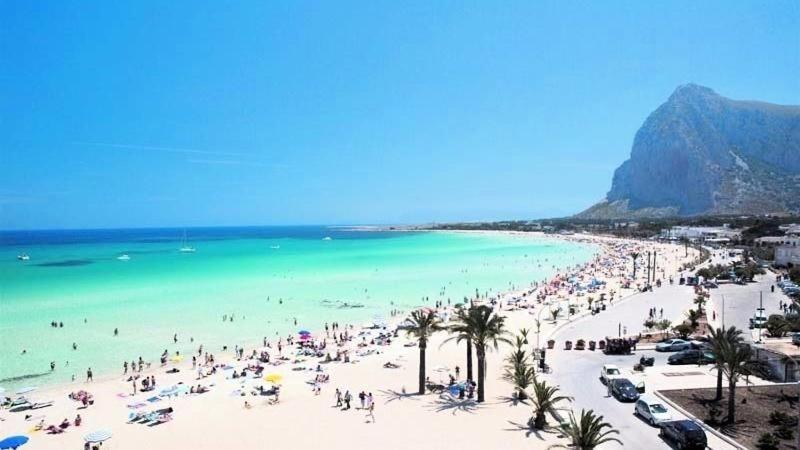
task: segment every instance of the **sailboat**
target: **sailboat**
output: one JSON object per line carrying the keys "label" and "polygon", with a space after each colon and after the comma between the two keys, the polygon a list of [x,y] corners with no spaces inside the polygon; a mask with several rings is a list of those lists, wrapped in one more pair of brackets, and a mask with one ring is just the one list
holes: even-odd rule
{"label": "sailboat", "polygon": [[118,256],[117,259],[121,261],[128,261],[131,259],[129,255],[127,254],[122,254]]}
{"label": "sailboat", "polygon": [[22,254],[17,255],[17,259],[21,261],[26,261],[30,260],[30,257],[26,253],[22,253]]}
{"label": "sailboat", "polygon": [[189,246],[187,243],[186,231],[184,230],[183,236],[180,249],[179,248],[179,252],[184,253],[193,253],[197,250],[192,246]]}

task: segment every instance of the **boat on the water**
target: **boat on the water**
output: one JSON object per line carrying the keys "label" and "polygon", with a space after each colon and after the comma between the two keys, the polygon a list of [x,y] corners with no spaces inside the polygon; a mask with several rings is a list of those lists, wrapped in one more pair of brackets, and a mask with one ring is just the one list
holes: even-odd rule
{"label": "boat on the water", "polygon": [[117,257],[117,259],[121,261],[127,261],[131,259],[129,255],[127,254],[123,254]]}
{"label": "boat on the water", "polygon": [[280,249],[280,245],[273,245],[269,247],[272,249]]}
{"label": "boat on the water", "polygon": [[24,253],[17,255],[17,260],[23,261],[27,261],[30,260],[30,256]]}
{"label": "boat on the water", "polygon": [[322,239],[324,241],[331,241],[332,239],[331,237],[327,236]]}
{"label": "boat on the water", "polygon": [[184,253],[192,253],[196,252],[196,251],[195,247],[188,245],[187,241],[186,232],[184,229],[183,239],[182,237],[181,247],[179,248],[179,252]]}

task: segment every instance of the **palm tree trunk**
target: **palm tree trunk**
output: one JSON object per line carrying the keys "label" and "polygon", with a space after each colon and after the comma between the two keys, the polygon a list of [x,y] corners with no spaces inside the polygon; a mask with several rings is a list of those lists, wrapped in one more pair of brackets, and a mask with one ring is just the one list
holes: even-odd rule
{"label": "palm tree trunk", "polygon": [[426,344],[420,344],[419,349],[419,386],[418,395],[424,395],[425,393],[426,354]]}
{"label": "palm tree trunk", "polygon": [[466,357],[467,380],[473,381],[473,368],[472,341],[468,338],[466,342],[467,344],[467,359]]}
{"label": "palm tree trunk", "polygon": [[723,372],[721,367],[717,365],[717,374],[716,395],[715,400],[718,401],[722,399],[723,381]]}
{"label": "palm tree trunk", "polygon": [[485,398],[484,388],[485,378],[485,352],[479,345],[476,348],[478,367],[477,392],[477,402],[484,402]]}
{"label": "palm tree trunk", "polygon": [[728,423],[733,424],[735,421],[735,382],[729,382],[728,405]]}

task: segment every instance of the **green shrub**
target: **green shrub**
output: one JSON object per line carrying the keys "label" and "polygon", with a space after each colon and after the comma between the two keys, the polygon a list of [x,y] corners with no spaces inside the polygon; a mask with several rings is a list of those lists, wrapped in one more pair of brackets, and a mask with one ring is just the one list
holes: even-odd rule
{"label": "green shrub", "polygon": [[762,433],[757,443],[757,447],[761,450],[776,450],[779,448],[780,442],[778,438],[771,433]]}
{"label": "green shrub", "polygon": [[775,314],[770,315],[766,323],[765,322],[765,327],[770,337],[780,338],[785,336],[786,333],[790,331],[792,327],[788,321],[781,315]]}

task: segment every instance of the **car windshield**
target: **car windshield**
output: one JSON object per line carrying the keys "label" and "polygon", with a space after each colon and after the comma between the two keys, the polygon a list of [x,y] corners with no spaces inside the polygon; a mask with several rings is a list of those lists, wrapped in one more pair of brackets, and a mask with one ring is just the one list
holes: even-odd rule
{"label": "car windshield", "polygon": [[663,405],[659,404],[653,404],[649,405],[650,408],[653,413],[667,413],[667,410]]}
{"label": "car windshield", "polygon": [[620,371],[618,369],[614,368],[609,368],[611,369],[607,369],[607,374],[610,375],[619,375],[620,373]]}

